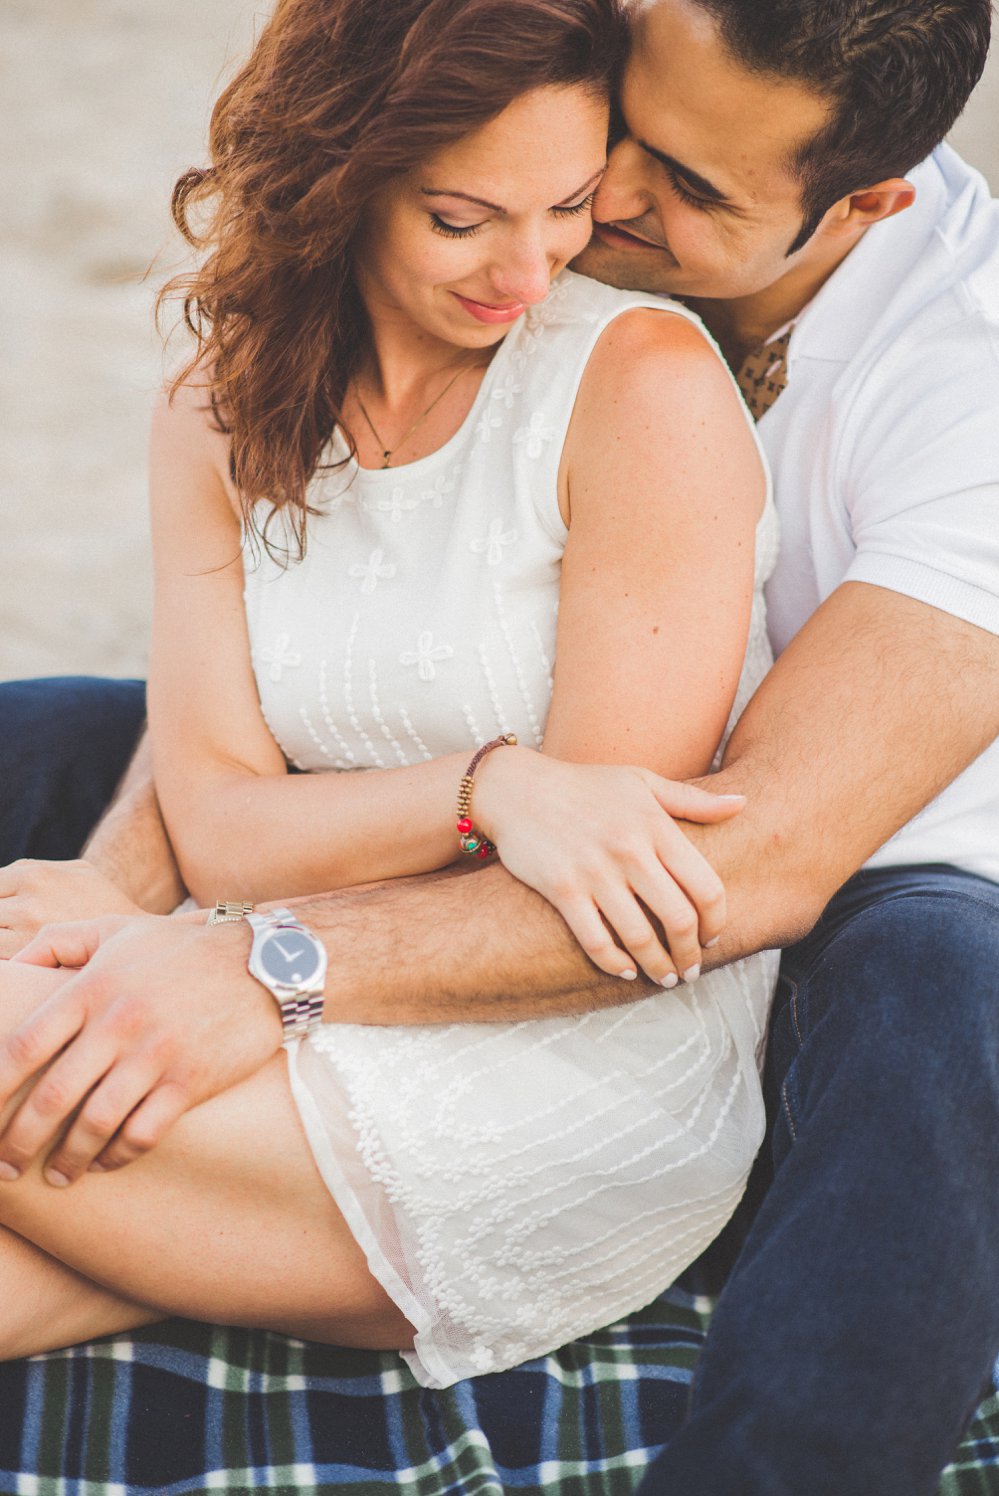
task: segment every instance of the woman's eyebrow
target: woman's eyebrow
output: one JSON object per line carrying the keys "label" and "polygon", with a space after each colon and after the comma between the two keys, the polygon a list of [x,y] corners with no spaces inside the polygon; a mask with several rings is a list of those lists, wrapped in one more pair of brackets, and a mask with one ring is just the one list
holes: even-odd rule
{"label": "woman's eyebrow", "polygon": [[[504,214],[508,211],[500,205],[463,192],[445,188],[437,188],[426,186],[419,189],[420,195],[431,197],[447,197],[467,202],[494,212]],[[606,162],[580,187],[565,197],[556,207],[570,203],[584,193],[600,179],[606,169]]]}

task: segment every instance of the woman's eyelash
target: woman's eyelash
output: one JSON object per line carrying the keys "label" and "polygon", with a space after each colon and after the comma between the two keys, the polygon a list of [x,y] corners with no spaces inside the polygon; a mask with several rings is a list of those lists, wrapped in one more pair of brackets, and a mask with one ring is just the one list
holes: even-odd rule
{"label": "woman's eyelash", "polygon": [[458,226],[448,223],[436,214],[431,212],[429,216],[432,229],[445,237],[457,239],[471,237],[483,226],[479,224],[467,226]]}
{"label": "woman's eyelash", "polygon": [[582,200],[578,203],[570,206],[564,206],[554,207],[551,211],[558,216],[573,216],[580,215],[586,211],[591,207],[595,197],[595,191],[589,194]]}
{"label": "woman's eyelash", "polygon": [[[432,211],[429,216],[432,229],[443,236],[454,239],[467,238],[478,232],[483,225],[479,224],[460,226],[449,223]],[[591,207],[596,193],[592,192],[579,202],[570,206],[554,206],[550,211],[558,217],[573,217],[581,215]]]}

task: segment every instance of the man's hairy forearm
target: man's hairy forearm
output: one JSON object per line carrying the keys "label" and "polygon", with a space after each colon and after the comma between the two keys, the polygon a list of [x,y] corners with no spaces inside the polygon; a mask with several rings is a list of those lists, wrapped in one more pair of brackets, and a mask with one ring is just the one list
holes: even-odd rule
{"label": "man's hairy forearm", "polygon": [[99,871],[144,909],[152,913],[168,913],[184,899],[185,892],[162,818],[153,782],[148,736],[144,736],[109,808],[89,839],[83,854]]}
{"label": "man's hairy forearm", "polygon": [[654,984],[609,977],[586,958],[561,917],[548,902],[496,864],[463,875],[447,873],[387,882],[296,901],[293,909],[323,940],[330,954],[326,1009],[326,1021],[374,1024],[421,1024],[466,1021],[504,1021],[586,1011],[627,1002],[661,989]]}

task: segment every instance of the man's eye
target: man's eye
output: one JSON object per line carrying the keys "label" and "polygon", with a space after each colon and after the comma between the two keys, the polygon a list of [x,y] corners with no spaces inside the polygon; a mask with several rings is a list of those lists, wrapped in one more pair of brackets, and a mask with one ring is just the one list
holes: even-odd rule
{"label": "man's eye", "polygon": [[435,213],[430,213],[429,216],[432,229],[443,236],[456,239],[469,237],[475,234],[483,226],[479,224],[467,226],[460,226],[449,223]]}
{"label": "man's eye", "polygon": [[667,168],[664,168],[671,188],[681,200],[693,207],[702,210],[708,210],[712,205],[708,200],[696,195],[687,188],[679,177]]}

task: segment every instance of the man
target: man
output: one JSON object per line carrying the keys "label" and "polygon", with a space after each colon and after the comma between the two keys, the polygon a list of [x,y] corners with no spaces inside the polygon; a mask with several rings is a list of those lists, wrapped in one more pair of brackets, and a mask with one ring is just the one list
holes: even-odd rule
{"label": "man", "polygon": [[[771,945],[787,945],[767,1064],[774,1122],[766,1156],[774,1177],[730,1272],[699,1367],[687,1423],[648,1474],[645,1489],[675,1496],[895,1496],[932,1491],[999,1346],[999,1196],[995,1189],[999,1128],[999,801],[999,212],[978,180],[946,149],[917,167],[950,127],[982,69],[989,31],[988,0],[825,0],[648,0],[635,8],[635,49],[621,93],[626,128],[594,207],[599,226],[582,268],[613,282],[692,298],[754,401],[776,476],[784,543],[768,599],[777,663],[735,731],[716,788],[746,792],[749,806],[733,823],[688,831],[725,880],[730,920],[711,964]],[[322,938],[330,955],[329,1020],[404,1023],[541,1014],[623,1000],[620,988],[587,963],[550,907],[495,866],[470,877],[427,879],[304,901],[296,911]],[[52,930],[35,945],[36,958],[90,963],[66,990],[77,1009],[101,1012],[111,1053],[120,1040],[119,999],[143,1003],[154,1047],[157,1012],[185,985],[216,1015],[219,1052],[233,1031],[264,1060],[280,1040],[265,991],[244,971],[250,934],[243,925],[139,927],[112,921]],[[155,800],[141,774],[91,854],[154,908],[149,878],[169,887],[165,849],[131,868],[133,815],[155,819]],[[0,1163],[26,1157],[49,1140],[29,1100],[0,1139]],[[73,1179],[108,1140],[58,1147],[52,1161]],[[103,1156],[120,1165],[153,1142],[123,1127]],[[29,1072],[8,1052],[0,1056],[0,1102]]]}

